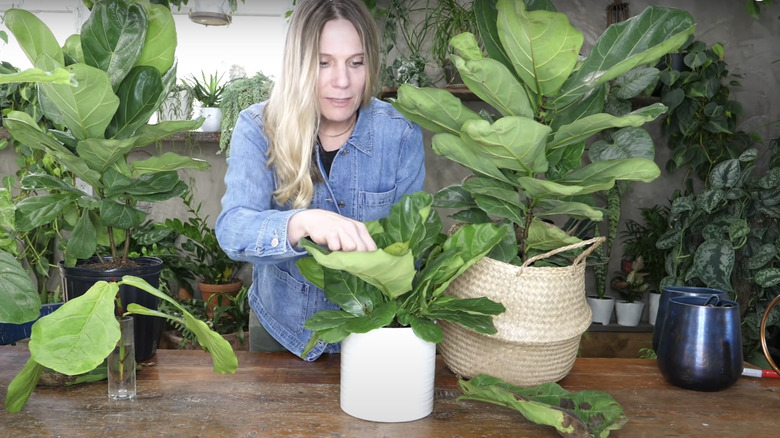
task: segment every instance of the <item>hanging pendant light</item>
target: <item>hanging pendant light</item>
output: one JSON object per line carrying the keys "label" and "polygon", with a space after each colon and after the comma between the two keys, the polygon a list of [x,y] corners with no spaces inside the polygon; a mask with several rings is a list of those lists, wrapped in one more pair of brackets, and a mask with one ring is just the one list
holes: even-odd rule
{"label": "hanging pendant light", "polygon": [[227,0],[194,0],[189,11],[189,17],[191,21],[208,26],[222,26],[231,24],[232,20],[232,12],[229,4]]}

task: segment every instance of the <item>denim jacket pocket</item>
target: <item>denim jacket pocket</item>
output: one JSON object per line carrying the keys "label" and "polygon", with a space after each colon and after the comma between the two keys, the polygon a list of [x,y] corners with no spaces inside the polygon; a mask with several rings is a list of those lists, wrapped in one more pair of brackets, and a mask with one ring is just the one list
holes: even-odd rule
{"label": "denim jacket pocket", "polygon": [[396,200],[396,187],[393,187],[391,190],[383,192],[371,192],[363,191],[359,192],[358,203],[358,220],[365,222],[380,219],[388,215],[392,206]]}
{"label": "denim jacket pocket", "polygon": [[303,323],[308,316],[310,299],[310,286],[296,279],[291,275],[281,269],[276,265],[264,265],[261,269],[265,269],[267,274],[262,283],[263,306],[268,314],[273,315],[277,322],[294,334],[299,335],[304,332]]}

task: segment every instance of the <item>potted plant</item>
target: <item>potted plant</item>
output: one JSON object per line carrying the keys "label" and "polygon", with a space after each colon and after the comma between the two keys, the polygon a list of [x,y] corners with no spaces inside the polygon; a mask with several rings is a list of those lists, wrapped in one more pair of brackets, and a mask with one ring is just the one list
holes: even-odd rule
{"label": "potted plant", "polygon": [[193,90],[186,82],[182,81],[172,86],[167,96],[160,105],[158,112],[158,121],[191,120],[193,113]]}
{"label": "potted plant", "polygon": [[644,263],[641,255],[635,259],[627,263],[622,263],[621,269],[621,273],[614,277],[611,282],[612,289],[618,293],[621,299],[616,302],[616,306],[617,324],[624,326],[634,326],[638,325],[640,319],[644,308],[644,303],[642,300],[650,285],[646,280],[648,274],[644,269]]}
{"label": "potted plant", "polygon": [[205,132],[216,132],[220,130],[222,113],[221,112],[220,105],[225,85],[221,83],[223,75],[218,75],[216,71],[207,78],[205,72],[201,72],[201,80],[193,74],[189,79],[188,84],[192,89],[194,97],[200,104],[200,116],[205,119],[200,129]]}
{"label": "potted plant", "polygon": [[[654,181],[661,172],[652,159],[654,146],[629,135],[612,134],[613,142],[597,152],[587,148],[586,140],[606,129],[638,127],[660,116],[667,108],[658,102],[618,117],[604,112],[608,82],[681,46],[695,29],[693,18],[683,10],[649,7],[639,15],[608,27],[584,59],[579,59],[584,36],[547,1],[527,2],[476,0],[472,5],[478,18],[479,33],[489,56],[485,57],[472,33],[457,34],[450,42],[459,54],[450,57],[470,91],[494,109],[494,114],[476,113],[447,90],[400,85],[395,106],[407,117],[433,132],[432,151],[470,169],[474,174],[461,183],[446,187],[435,195],[435,207],[455,209],[454,219],[466,223],[484,223],[496,220],[510,232],[485,258],[458,282],[458,286],[491,284],[494,279],[513,284],[495,288],[473,287],[463,294],[507,294],[507,299],[488,296],[504,303],[510,298],[530,296],[527,286],[531,283],[518,277],[555,266],[568,269],[550,275],[535,294],[553,303],[582,302],[570,310],[566,332],[558,322],[538,332],[550,337],[550,344],[562,345],[563,340],[576,340],[554,351],[571,359],[549,361],[561,363],[559,379],[567,373],[576,356],[579,338],[591,323],[584,291],[584,267],[570,273],[576,255],[554,253],[555,257],[535,258],[582,241],[549,222],[560,216],[600,222],[604,212],[594,204],[593,193],[607,191],[618,181]],[[538,339],[523,336],[516,324],[507,328],[506,341],[539,345]],[[546,290],[561,277],[572,279],[566,298]],[[523,360],[527,353],[511,358],[497,352],[503,364]],[[551,322],[547,315],[534,322],[534,329]],[[520,317],[518,312],[509,308],[500,318]],[[441,350],[450,342],[467,342],[457,337],[444,339]],[[475,370],[487,361],[475,358],[473,363]],[[461,293],[459,288],[450,288],[449,293]],[[482,274],[493,279],[469,277]],[[542,313],[538,306],[527,311]]]}
{"label": "potted plant", "polygon": [[[52,221],[60,213],[64,219],[62,242],[64,260],[60,265],[67,300],[84,293],[96,281],[136,274],[156,287],[161,261],[154,258],[129,258],[129,238],[133,228],[143,223],[148,213],[138,204],[165,200],[183,194],[187,187],[177,172],[182,169],[207,169],[208,162],[171,153],[143,157],[133,153],[175,133],[197,128],[202,121],[170,121],[151,125],[147,123],[176,79],[175,49],[176,33],[170,8],[153,4],[128,4],[121,0],[101,0],[95,3],[79,34],[71,36],[62,49],[48,27],[32,13],[21,9],[10,9],[4,13],[4,23],[17,38],[34,67],[23,72],[0,77],[1,82],[36,81],[44,115],[56,123],[64,125],[64,130],[42,130],[29,115],[16,111],[7,114],[3,122],[12,137],[25,146],[43,151],[75,177],[59,178],[44,174],[27,174],[21,180],[22,188],[47,193],[18,201],[15,210],[15,225],[22,232]],[[161,327],[154,318],[136,317],[137,360],[143,360],[153,354]],[[154,309],[157,299],[124,283],[121,293],[123,303],[128,304],[138,299],[149,299],[144,305]]]}
{"label": "potted plant", "polygon": [[[324,342],[331,343],[342,342],[341,406],[344,411],[356,417],[378,421],[409,421],[427,416],[432,410],[436,345],[442,338],[442,328],[436,323],[445,320],[485,334],[496,333],[491,318],[505,310],[502,305],[485,298],[457,299],[443,293],[450,283],[489,251],[504,235],[505,229],[489,224],[467,225],[448,235],[441,233],[441,221],[436,211],[431,209],[432,196],[424,191],[405,196],[393,206],[388,217],[366,224],[379,249],[370,253],[330,252],[308,241],[301,242],[312,257],[301,258],[297,263],[304,276],[325,291],[327,298],[340,309],[317,312],[303,325],[314,333],[302,356]],[[381,398],[376,397],[377,392],[384,394]],[[376,375],[384,376],[378,382]]]}
{"label": "potted plant", "polygon": [[630,258],[635,259],[641,255],[647,272],[647,282],[651,285],[648,294],[648,321],[651,325],[655,325],[661,293],[660,286],[665,274],[665,262],[671,250],[658,248],[656,244],[668,229],[669,207],[656,205],[654,206],[640,208],[642,222],[631,220],[626,221],[626,229],[623,234],[623,247],[625,252]]}
{"label": "potted plant", "polygon": [[[210,317],[207,313],[207,305],[205,301],[196,298],[184,300],[179,300],[179,304],[196,318],[204,322],[217,333],[227,340],[234,350],[248,350],[248,330],[250,311],[248,300],[248,286],[243,286],[241,290],[235,297],[227,295],[221,297]],[[190,350],[200,348],[198,343],[196,334],[178,321],[171,320],[168,322],[169,330],[164,331],[164,336],[169,344],[177,348]],[[180,314],[176,306],[166,302],[161,304],[161,308],[172,314]]]}
{"label": "potted plant", "polygon": [[230,259],[221,248],[216,237],[215,230],[209,225],[207,216],[201,214],[202,203],[194,204],[192,192],[188,192],[181,197],[190,215],[185,222],[177,218],[167,219],[162,226],[184,238],[177,253],[182,261],[196,277],[198,289],[202,299],[208,304],[207,311],[208,315],[212,316],[215,306],[223,295],[236,297],[244,284],[237,276],[240,269],[245,263]]}
{"label": "potted plant", "polygon": [[220,107],[222,114],[220,143],[218,153],[224,152],[228,155],[232,132],[238,119],[239,113],[253,104],[261,102],[268,99],[274,83],[272,79],[260,72],[251,77],[245,77],[231,80],[225,85],[222,96]]}

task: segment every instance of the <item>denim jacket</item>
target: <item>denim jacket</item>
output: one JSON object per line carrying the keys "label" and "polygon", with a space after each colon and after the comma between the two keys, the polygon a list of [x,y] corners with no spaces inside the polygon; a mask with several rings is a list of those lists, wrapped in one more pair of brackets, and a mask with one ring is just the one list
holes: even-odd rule
{"label": "denim jacket", "polygon": [[[241,112],[233,133],[226,177],[226,192],[222,199],[222,211],[217,219],[215,228],[220,245],[230,258],[254,264],[249,297],[250,304],[263,325],[273,337],[290,351],[300,356],[312,333],[302,326],[308,318],[321,310],[338,308],[326,299],[323,291],[305,279],[294,263],[307,253],[302,248],[291,246],[287,238],[287,228],[290,217],[299,211],[276,203],[271,196],[276,187],[273,169],[267,166],[268,141],[262,130],[262,114],[265,103],[258,103]],[[324,209],[364,222],[379,219],[389,214],[392,205],[405,194],[422,190],[424,177],[424,152],[421,128],[404,117],[387,102],[374,99],[369,105],[361,108],[353,133],[334,158],[328,177],[323,176],[324,182],[316,183],[310,208]],[[304,359],[313,361],[324,352],[339,352],[341,345],[330,345],[320,341]],[[321,174],[325,176],[319,155],[316,160]]]}

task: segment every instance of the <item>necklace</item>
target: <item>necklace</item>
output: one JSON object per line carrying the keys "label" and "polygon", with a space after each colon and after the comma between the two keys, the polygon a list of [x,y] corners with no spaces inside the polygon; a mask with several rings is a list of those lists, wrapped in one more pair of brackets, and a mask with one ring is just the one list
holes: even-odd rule
{"label": "necklace", "polygon": [[345,134],[351,130],[355,125],[357,116],[355,114],[352,121],[346,130],[338,134],[333,134],[333,135],[325,133],[322,133],[324,136],[333,138],[334,137],[339,137]]}

